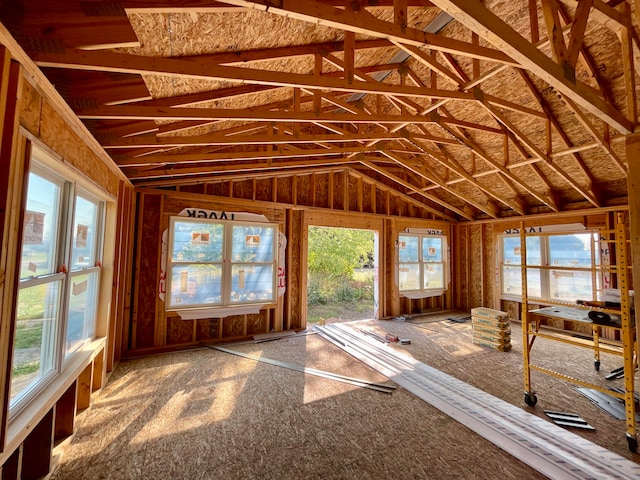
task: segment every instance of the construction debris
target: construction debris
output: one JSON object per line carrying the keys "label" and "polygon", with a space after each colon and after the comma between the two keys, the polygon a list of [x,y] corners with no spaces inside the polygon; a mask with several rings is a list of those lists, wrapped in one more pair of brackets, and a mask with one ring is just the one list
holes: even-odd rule
{"label": "construction debris", "polygon": [[321,336],[371,367],[390,378],[399,385],[489,440],[547,477],[564,479],[637,478],[638,470],[637,464],[575,434],[446,374],[394,349],[384,348],[342,323],[315,328]]}
{"label": "construction debris", "polygon": [[576,414],[572,413],[549,411],[551,410],[543,410],[545,414],[551,418],[553,422],[559,425],[563,426],[579,428],[589,430],[595,430],[595,428],[588,424],[586,421]]}
{"label": "construction debris", "polygon": [[247,354],[219,346],[204,344],[207,348],[268,364],[285,368],[303,373],[352,385],[370,389],[383,393],[391,394],[396,388],[395,386],[345,376],[338,374],[292,364],[253,355]]}

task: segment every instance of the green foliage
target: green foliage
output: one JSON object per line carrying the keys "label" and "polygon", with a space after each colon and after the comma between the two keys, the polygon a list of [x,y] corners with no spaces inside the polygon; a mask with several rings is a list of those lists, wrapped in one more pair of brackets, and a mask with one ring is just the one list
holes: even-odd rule
{"label": "green foliage", "polygon": [[365,274],[358,272],[361,280],[357,280],[344,276],[336,276],[332,277],[316,273],[309,273],[308,290],[308,305],[323,305],[339,303],[348,303],[363,300],[373,303],[373,270],[368,270]]}
{"label": "green foliage", "polygon": [[20,290],[19,296],[18,315],[18,320],[33,319],[41,319],[44,315],[46,288],[45,284]]}
{"label": "green foliage", "polygon": [[18,320],[14,345],[16,349],[21,349],[33,347],[39,347],[41,344],[43,326],[41,321],[34,325],[29,326]]}
{"label": "green foliage", "polygon": [[356,268],[368,263],[373,256],[373,245],[374,235],[373,231],[337,228],[315,227],[311,226],[309,230],[309,241],[308,258],[310,274],[318,274],[334,278],[342,277],[351,278]]}
{"label": "green foliage", "polygon": [[307,321],[311,323],[323,318],[339,317],[353,320],[358,316],[362,318],[370,318],[373,310],[373,269],[364,267],[371,267],[374,254],[374,233],[370,231],[319,227],[309,227],[309,249],[308,256],[309,266],[307,300],[308,304]]}
{"label": "green foliage", "polygon": [[16,366],[12,371],[12,377],[15,378],[26,375],[34,373],[39,371],[40,367],[40,362],[32,362],[25,364]]}

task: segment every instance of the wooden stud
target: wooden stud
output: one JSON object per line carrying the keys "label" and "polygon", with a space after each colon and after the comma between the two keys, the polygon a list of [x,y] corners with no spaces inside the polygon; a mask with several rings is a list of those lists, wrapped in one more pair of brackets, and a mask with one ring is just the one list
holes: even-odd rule
{"label": "wooden stud", "polygon": [[622,50],[622,60],[625,84],[626,102],[626,111],[627,117],[632,123],[637,123],[637,106],[634,62],[633,45],[633,25],[631,21],[631,13],[630,6],[627,2],[623,2],[620,6],[623,14],[627,20],[627,25],[620,30],[620,39]]}
{"label": "wooden stud", "polygon": [[21,478],[25,480],[34,480],[44,477],[49,473],[51,466],[52,454],[54,439],[54,410],[52,407],[44,416],[33,429],[23,443],[23,459],[28,461],[22,461]]}
{"label": "wooden stud", "polygon": [[54,441],[58,442],[74,434],[76,411],[77,381],[74,381],[68,389],[61,396],[56,403],[55,410],[54,433]]}
{"label": "wooden stud", "polygon": [[9,404],[14,334],[15,326],[14,321],[17,308],[17,287],[20,275],[18,258],[22,239],[23,219],[23,206],[29,167],[30,147],[25,138],[18,135],[20,104],[23,76],[20,64],[12,61],[8,50],[0,45],[0,94],[4,95],[0,100],[0,193],[0,289],[0,358],[7,360],[0,371],[0,447],[5,444]]}

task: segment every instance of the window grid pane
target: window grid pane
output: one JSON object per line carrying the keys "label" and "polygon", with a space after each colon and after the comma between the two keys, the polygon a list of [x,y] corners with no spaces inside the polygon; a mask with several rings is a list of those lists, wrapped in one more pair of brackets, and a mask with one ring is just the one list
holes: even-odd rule
{"label": "window grid pane", "polygon": [[66,328],[65,355],[66,357],[95,334],[95,327],[97,304],[99,275],[99,271],[84,273],[71,276],[70,283],[68,306],[68,320]]}
{"label": "window grid pane", "polygon": [[96,266],[97,244],[98,240],[97,235],[98,218],[99,206],[95,203],[82,197],[76,197],[75,208],[71,262],[71,270],[78,270],[84,268]]}
{"label": "window grid pane", "polygon": [[181,307],[211,305],[218,305],[222,303],[222,294],[221,290],[222,280],[222,264],[174,264],[171,270],[171,286],[169,302],[169,307]]}
{"label": "window grid pane", "polygon": [[57,272],[58,267],[56,255],[58,245],[57,238],[59,227],[58,221],[60,210],[61,186],[36,174],[30,173],[28,186],[26,211],[24,212],[23,243],[20,278],[23,279]]}
{"label": "window grid pane", "polygon": [[419,261],[419,238],[415,236],[400,235],[398,248],[399,252],[399,259],[400,263],[417,262]]}
{"label": "window grid pane", "polygon": [[171,252],[173,261],[182,262],[221,262],[223,257],[223,225],[218,223],[190,221],[187,220],[183,221],[175,221],[173,224],[173,247]]}
{"label": "window grid pane", "polygon": [[403,263],[399,265],[399,287],[400,291],[411,291],[420,289],[420,264],[413,264]]}
{"label": "window grid pane", "polygon": [[58,328],[63,281],[59,280],[20,289],[18,293],[18,304],[11,383],[11,406],[22,397],[50,372],[54,369],[56,356],[55,347]]}

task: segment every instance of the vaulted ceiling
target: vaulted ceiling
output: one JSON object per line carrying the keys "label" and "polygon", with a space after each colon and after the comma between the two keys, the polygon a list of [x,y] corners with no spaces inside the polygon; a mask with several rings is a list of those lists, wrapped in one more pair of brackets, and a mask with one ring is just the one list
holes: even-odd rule
{"label": "vaulted ceiling", "polygon": [[134,185],[167,188],[226,179],[232,176],[263,178],[348,170],[415,199],[439,217],[463,221],[626,204],[625,135],[634,131],[636,123],[636,73],[640,68],[640,52],[635,3],[616,0],[512,0],[506,1],[448,0],[224,0],[154,0],[90,1],[17,0],[0,3],[0,18]]}

